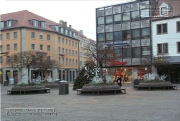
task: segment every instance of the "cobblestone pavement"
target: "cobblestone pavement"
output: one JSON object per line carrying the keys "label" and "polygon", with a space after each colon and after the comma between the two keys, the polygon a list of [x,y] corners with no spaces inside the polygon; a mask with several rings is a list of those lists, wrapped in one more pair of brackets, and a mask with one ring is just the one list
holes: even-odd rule
{"label": "cobblestone pavement", "polygon": [[[72,90],[72,83],[69,86],[69,94],[65,95],[59,95],[59,89],[51,89],[51,93],[42,94],[26,95],[7,95],[6,90],[11,89],[12,86],[1,86],[1,115],[2,121],[180,121],[180,85],[177,85],[179,90],[155,90],[151,91],[141,90],[134,90],[131,84],[122,84],[127,90],[127,94],[109,95],[99,95],[101,96],[95,95],[77,95],[77,92]],[[26,110],[20,115],[17,114],[13,116],[12,115],[8,116],[6,108],[23,108],[27,109],[38,108],[55,108],[55,114],[49,113],[45,114],[46,109],[42,111],[45,113],[38,113],[30,114],[26,113],[31,111],[30,110]],[[12,112],[14,110],[8,110]]]}

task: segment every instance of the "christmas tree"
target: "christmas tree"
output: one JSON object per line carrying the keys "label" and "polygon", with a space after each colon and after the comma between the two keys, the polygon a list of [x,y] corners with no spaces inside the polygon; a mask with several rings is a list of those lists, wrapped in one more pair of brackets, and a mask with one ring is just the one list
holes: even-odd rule
{"label": "christmas tree", "polygon": [[75,84],[73,86],[73,90],[82,88],[84,84],[87,84],[91,82],[93,77],[94,77],[95,73],[94,72],[94,66],[95,66],[94,62],[89,62],[87,61],[85,65],[80,71],[79,75],[78,76],[75,80],[73,84]]}

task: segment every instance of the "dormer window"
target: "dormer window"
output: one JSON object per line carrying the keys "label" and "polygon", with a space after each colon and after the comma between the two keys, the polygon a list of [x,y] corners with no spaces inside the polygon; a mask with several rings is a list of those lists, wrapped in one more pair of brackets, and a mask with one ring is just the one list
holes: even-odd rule
{"label": "dormer window", "polygon": [[36,20],[32,20],[33,27],[38,27],[38,21]]}
{"label": "dormer window", "polygon": [[43,29],[47,27],[46,26],[45,21],[40,21],[40,25],[42,29],[43,27]]}
{"label": "dormer window", "polygon": [[164,3],[162,3],[159,7],[159,12],[160,16],[168,15],[168,14],[170,10],[169,8],[170,8],[168,4]]}
{"label": "dormer window", "polygon": [[64,28],[61,28],[61,33],[64,34]]}
{"label": "dormer window", "polygon": [[72,37],[72,33],[73,32],[69,31],[69,36]]}
{"label": "dormer window", "polygon": [[65,30],[65,34],[68,35],[68,30]]}
{"label": "dormer window", "polygon": [[56,32],[57,31],[58,33],[58,26],[54,26]]}
{"label": "dormer window", "polygon": [[1,21],[0,23],[1,29],[5,28],[5,21]]}
{"label": "dormer window", "polygon": [[12,27],[12,20],[8,20],[7,23],[7,27],[10,27],[8,28]]}

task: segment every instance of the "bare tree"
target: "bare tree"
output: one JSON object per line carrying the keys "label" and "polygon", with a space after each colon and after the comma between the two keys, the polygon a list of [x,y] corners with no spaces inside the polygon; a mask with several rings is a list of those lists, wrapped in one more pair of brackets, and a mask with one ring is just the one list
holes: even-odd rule
{"label": "bare tree", "polygon": [[147,65],[152,65],[157,67],[161,66],[165,66],[166,67],[170,65],[171,58],[169,56],[159,55],[157,56],[153,56],[152,59],[149,57],[144,57],[142,60],[142,64]]}
{"label": "bare tree", "polygon": [[60,67],[60,66],[56,60],[55,59],[51,59],[50,56],[46,55],[42,55],[39,59],[39,61],[36,61],[36,67],[43,71],[45,75],[46,80],[48,76],[47,73],[48,75],[48,69],[55,67],[58,67],[56,68]]}
{"label": "bare tree", "polygon": [[100,67],[100,76],[104,75],[103,74],[102,72],[103,64],[105,63],[109,63],[114,60],[116,60],[116,55],[114,50],[113,47],[109,46],[107,46],[104,44],[99,44],[95,47],[97,48],[92,48],[92,46],[95,46],[90,44],[88,45],[84,48],[84,52],[85,51],[87,56],[87,60],[90,59],[88,60],[93,60],[95,59],[97,63],[97,66]]}
{"label": "bare tree", "polygon": [[14,54],[8,57],[10,58],[7,60],[7,64],[11,66],[12,67],[24,67],[28,69],[28,83],[30,83],[30,79],[29,75],[30,69],[31,66],[35,66],[36,64],[36,60],[37,60],[41,57],[39,56],[43,53],[39,53],[36,51],[22,51],[24,52],[19,52]]}

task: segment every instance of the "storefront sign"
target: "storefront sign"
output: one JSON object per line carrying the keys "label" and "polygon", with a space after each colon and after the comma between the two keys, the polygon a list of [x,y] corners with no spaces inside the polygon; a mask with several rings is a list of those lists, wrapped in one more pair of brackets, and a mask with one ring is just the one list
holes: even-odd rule
{"label": "storefront sign", "polygon": [[123,41],[121,42],[116,42],[106,43],[107,46],[120,47],[126,47],[131,45],[131,42],[129,41]]}
{"label": "storefront sign", "polygon": [[111,66],[116,65],[116,66],[119,65],[125,65],[127,63],[125,62],[115,61],[111,61],[110,64]]}

